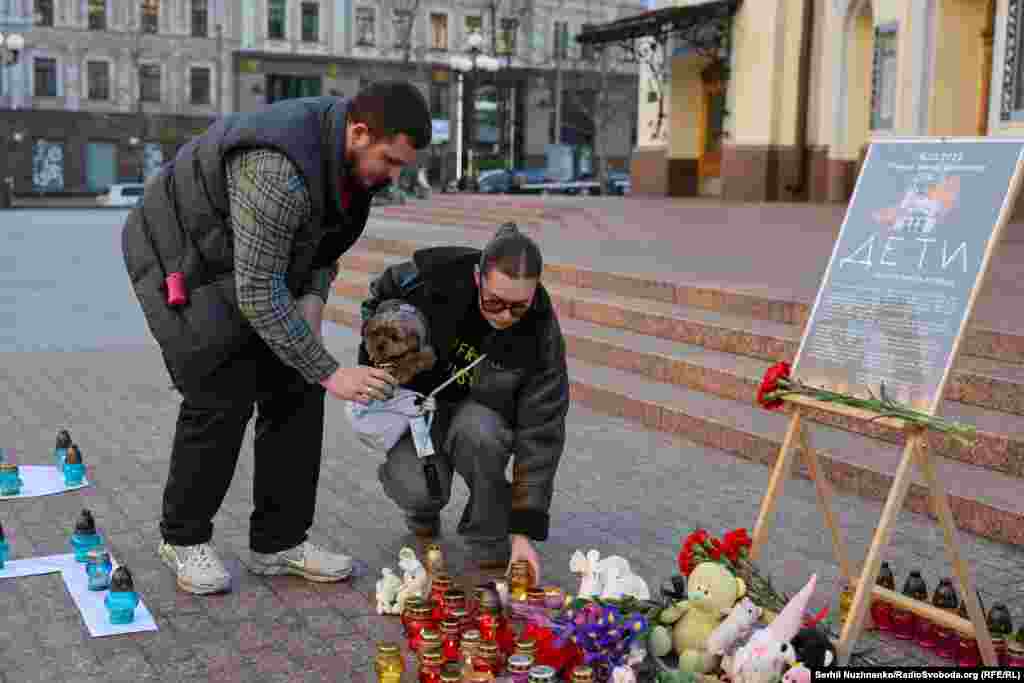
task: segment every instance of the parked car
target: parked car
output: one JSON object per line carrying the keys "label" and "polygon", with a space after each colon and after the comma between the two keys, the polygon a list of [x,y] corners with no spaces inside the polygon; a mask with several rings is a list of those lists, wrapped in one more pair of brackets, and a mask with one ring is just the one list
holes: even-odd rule
{"label": "parked car", "polygon": [[129,207],[138,205],[143,196],[145,187],[143,183],[123,183],[110,186],[107,192],[98,196],[96,199],[98,205],[112,207]]}

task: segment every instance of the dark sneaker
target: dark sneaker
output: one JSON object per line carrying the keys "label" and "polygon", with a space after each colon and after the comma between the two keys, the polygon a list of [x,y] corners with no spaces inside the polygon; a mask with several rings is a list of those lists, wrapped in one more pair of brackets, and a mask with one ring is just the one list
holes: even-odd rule
{"label": "dark sneaker", "polygon": [[425,517],[408,514],[406,516],[406,523],[409,531],[419,538],[434,538],[440,536],[441,528],[440,516]]}

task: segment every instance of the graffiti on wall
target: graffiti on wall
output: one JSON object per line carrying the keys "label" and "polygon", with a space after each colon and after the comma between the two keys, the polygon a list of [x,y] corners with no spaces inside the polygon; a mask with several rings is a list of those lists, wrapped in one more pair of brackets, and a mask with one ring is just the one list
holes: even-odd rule
{"label": "graffiti on wall", "polygon": [[36,141],[33,153],[33,187],[36,192],[47,192],[62,191],[64,187],[64,157],[63,142],[52,142],[40,139]]}

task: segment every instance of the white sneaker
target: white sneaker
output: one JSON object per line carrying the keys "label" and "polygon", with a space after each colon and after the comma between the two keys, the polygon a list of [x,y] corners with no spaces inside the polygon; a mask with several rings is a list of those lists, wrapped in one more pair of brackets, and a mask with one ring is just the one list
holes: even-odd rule
{"label": "white sneaker", "polygon": [[163,562],[175,572],[178,587],[187,592],[202,595],[229,591],[231,584],[231,576],[219,558],[212,546],[208,543],[189,546],[176,546],[161,541],[158,553]]}
{"label": "white sneaker", "polygon": [[328,552],[307,541],[289,550],[268,554],[251,552],[251,562],[249,569],[255,574],[270,575],[293,574],[314,582],[334,582],[343,580],[349,577],[352,571],[352,557],[345,555]]}

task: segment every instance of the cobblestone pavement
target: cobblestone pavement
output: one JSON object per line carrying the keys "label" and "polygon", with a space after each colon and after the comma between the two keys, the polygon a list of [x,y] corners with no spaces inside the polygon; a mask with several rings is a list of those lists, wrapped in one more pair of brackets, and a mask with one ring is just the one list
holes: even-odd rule
{"label": "cobblestone pavement", "polygon": [[[400,637],[396,619],[376,616],[371,599],[381,566],[396,566],[398,548],[413,542],[375,478],[377,461],[353,446],[340,404],[329,400],[326,444],[313,540],[357,556],[357,575],[345,584],[311,585],[292,577],[259,578],[244,571],[251,498],[252,457],[250,432],[231,491],[216,521],[215,540],[235,578],[231,594],[200,597],[180,593],[155,554],[160,501],[177,402],[136,311],[109,304],[123,326],[104,340],[83,311],[76,325],[65,323],[73,313],[60,297],[83,303],[82,285],[92,282],[98,299],[123,297],[114,262],[92,253],[88,269],[96,279],[69,282],[55,276],[37,294],[29,282],[14,296],[0,271],[0,295],[17,297],[15,315],[45,299],[46,312],[65,351],[13,350],[38,348],[31,325],[0,323],[9,351],[0,355],[0,392],[7,410],[0,411],[0,441],[23,464],[47,464],[57,428],[67,427],[80,445],[95,485],[76,493],[0,503],[0,517],[12,546],[12,559],[66,552],[74,519],[83,506],[92,509],[117,558],[133,569],[141,595],[156,617],[159,632],[91,639],[57,575],[0,581],[0,682],[9,683],[44,681],[363,681],[376,640]],[[768,478],[767,468],[574,406],[569,418],[570,436],[557,480],[551,540],[541,545],[545,582],[575,588],[568,558],[577,547],[626,556],[654,588],[673,571],[680,539],[698,525],[716,533],[753,524]],[[795,592],[816,571],[821,585],[814,607],[834,600],[837,571],[809,481],[788,481],[763,565],[783,591]],[[986,604],[1007,602],[1017,622],[1024,618],[1024,550],[961,536]],[[906,513],[900,517],[888,557],[900,582],[910,569],[921,568],[930,587],[951,571],[941,548],[941,532],[928,520]],[[881,511],[880,504],[841,495],[836,505],[853,558],[862,558]],[[454,528],[468,493],[460,481],[443,516],[445,552],[456,569],[468,563]],[[929,661],[913,646],[865,637],[861,644],[877,648],[877,658],[892,664]],[[355,338],[345,330],[332,329],[328,341],[340,357],[353,358]],[[8,227],[0,221],[0,236],[9,237]]]}

